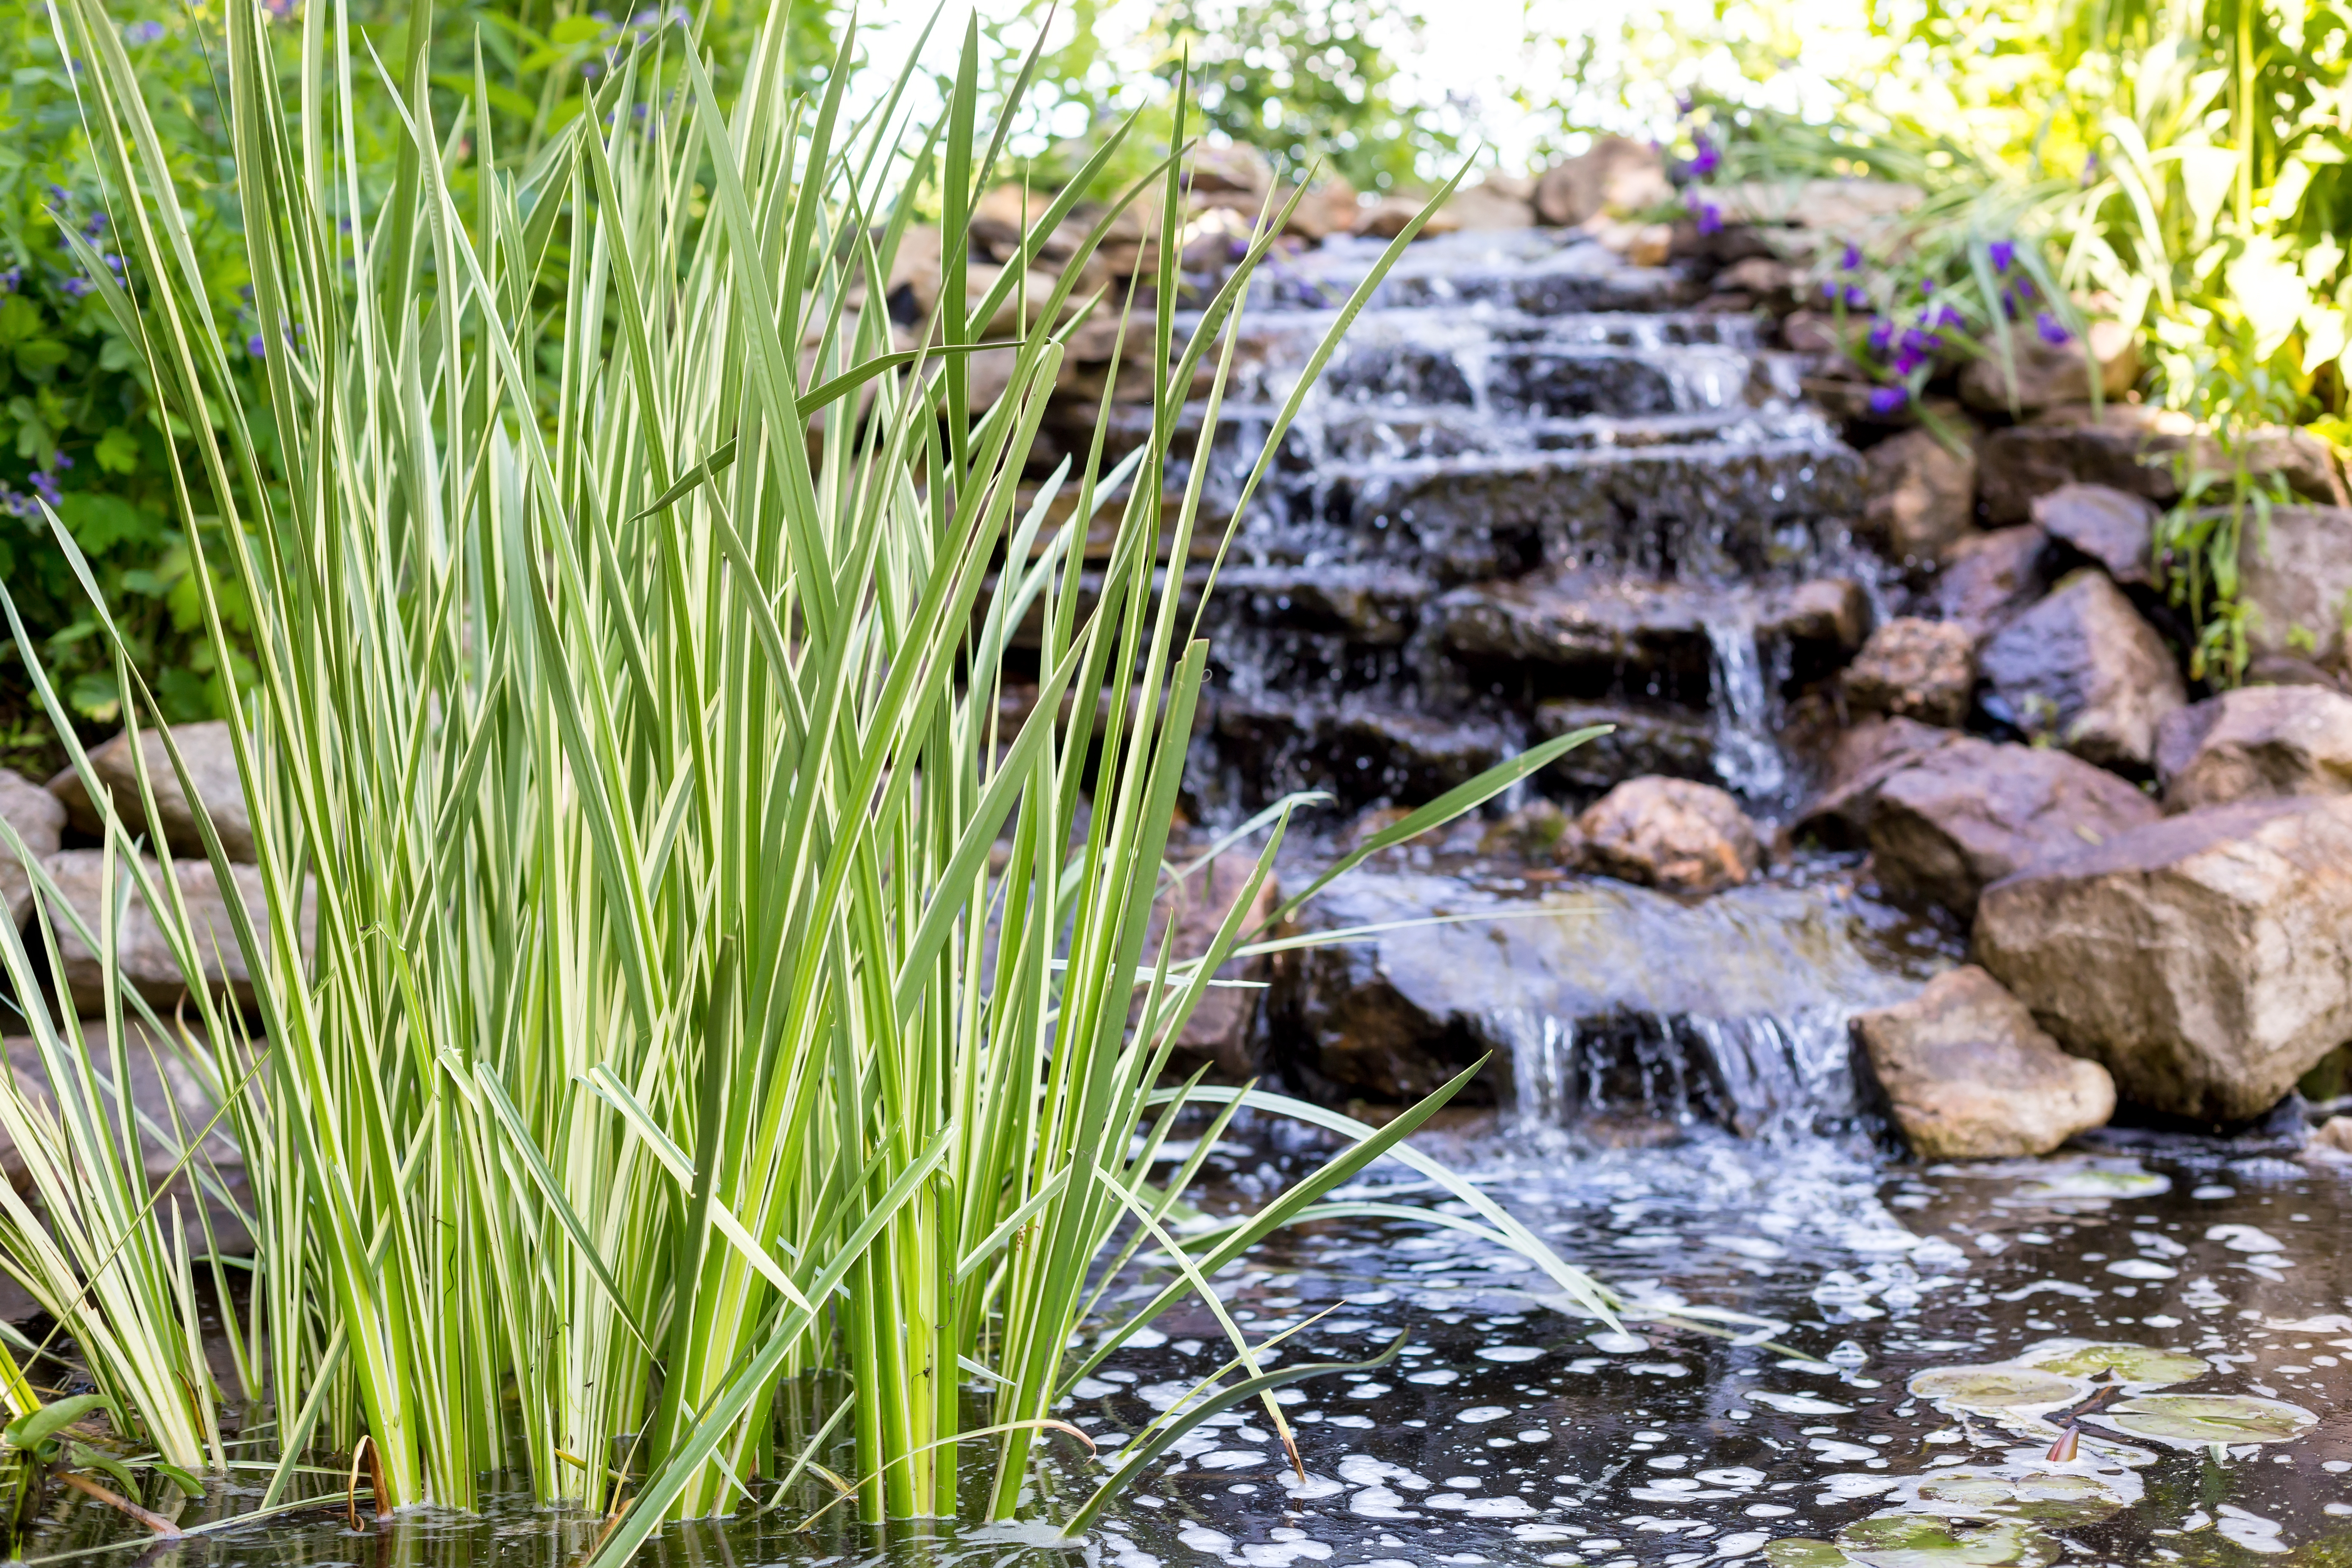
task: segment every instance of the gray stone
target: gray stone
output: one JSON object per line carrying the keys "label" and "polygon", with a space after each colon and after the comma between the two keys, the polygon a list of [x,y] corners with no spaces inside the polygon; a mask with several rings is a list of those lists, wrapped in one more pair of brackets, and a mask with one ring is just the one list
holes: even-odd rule
{"label": "gray stone", "polygon": [[[1244,984],[1205,988],[1178,1037],[1171,1060],[1171,1069],[1185,1074],[1204,1064],[1220,1081],[1237,1082],[1264,1072],[1258,1021],[1260,990],[1246,987],[1265,984],[1270,962],[1264,954],[1231,960],[1218,970],[1217,978]],[[1223,921],[1244,896],[1255,866],[1255,855],[1228,849],[1188,878],[1176,908],[1171,963],[1195,959],[1208,952]],[[1279,884],[1271,873],[1259,886],[1244,914],[1238,941],[1246,942],[1280,903]],[[1168,900],[1157,905],[1147,947],[1147,962],[1155,962],[1160,937],[1168,923]],[[1171,848],[1171,859],[1185,858]]]}
{"label": "gray stone", "polygon": [[2045,858],[2075,850],[2157,819],[2157,805],[2126,781],[2060,751],[1957,737],[1889,774],[1878,786],[1866,831],[1880,886],[1899,897],[1924,900],[1969,916],[1985,886]]}
{"label": "gray stone", "polygon": [[1858,584],[1847,579],[1822,579],[1756,594],[1592,572],[1479,584],[1444,595],[1431,606],[1429,620],[1443,644],[1473,659],[1573,666],[1592,665],[1631,671],[1676,669],[1704,675],[1711,655],[1710,627],[1747,618],[1760,641],[1777,640],[1824,649],[1840,658],[1860,644],[1866,624],[1867,602]]}
{"label": "gray stone", "polygon": [[2336,507],[2283,506],[2271,509],[2266,526],[2250,517],[2240,548],[2241,601],[2248,607],[2247,641],[2253,656],[2288,655],[2306,658],[2325,669],[2340,669],[2346,663],[2345,619],[2352,611],[2352,510]]}
{"label": "gray stone", "polygon": [[1935,563],[1974,531],[1978,460],[1973,426],[1952,447],[1925,427],[1901,432],[1872,447],[1866,454],[1869,493],[1864,517],[1864,530],[1898,563]]}
{"label": "gray stone", "polygon": [[[160,837],[175,854],[201,858],[205,853],[194,810],[183,791],[160,733],[152,730],[142,732],[142,746],[160,820],[146,824],[127,730],[90,752],[89,761],[100,784],[110,793],[117,812],[132,831]],[[229,859],[247,863],[256,859],[251,826],[226,721],[214,721],[173,726],[172,734]],[[93,835],[101,833],[101,814],[90,801],[78,773],[69,767],[49,781],[48,789],[63,803],[76,829]]]}
{"label": "gray stone", "polygon": [[1419,610],[1433,592],[1428,581],[1402,568],[1376,563],[1339,563],[1314,565],[1228,566],[1221,573],[1211,603],[1213,615],[1226,606],[1239,605],[1257,623],[1341,636],[1350,642],[1376,647],[1402,644],[1416,624]]}
{"label": "gray stone", "polygon": [[[65,807],[54,795],[11,770],[0,768],[0,818],[13,831],[29,856],[37,860],[57,852],[66,818]],[[22,926],[31,910],[30,879],[13,847],[0,837],[0,901],[12,926]]]}
{"label": "gray stone", "polygon": [[1635,777],[1652,774],[1702,780],[1714,778],[1715,735],[1710,726],[1699,718],[1619,703],[1563,700],[1540,702],[1535,713],[1536,729],[1548,739],[1595,725],[1612,725],[1611,732],[1572,748],[1550,764],[1549,772],[1579,789],[1605,789]]}
{"label": "gray stone", "polygon": [[2352,1035],[2352,797],[2214,805],[2161,820],[2038,864],[1986,889],[1974,932],[1974,954],[2066,1049],[2107,1066],[2124,1100],[2166,1113],[2218,1124],[2247,1120],[2275,1105],[2302,1074]]}
{"label": "gray stone", "polygon": [[2042,595],[2048,584],[2042,568],[2048,539],[2037,527],[2007,528],[1960,539],[1947,552],[1931,596],[1942,617],[1963,626],[1981,642],[2006,625]]}
{"label": "gray stone", "polygon": [[2167,811],[2175,813],[2243,799],[2352,794],[2352,698],[2319,686],[2243,687],[2172,712],[2158,725],[2154,761]]}
{"label": "gray stone", "polygon": [[2095,561],[2117,583],[2138,585],[2152,584],[2152,540],[2161,514],[2146,498],[2102,485],[2070,483],[2035,500],[2032,505],[2032,521],[2051,536]]}
{"label": "gray stone", "polygon": [[[211,866],[202,861],[174,860],[178,887],[186,906],[205,979],[247,1005],[253,1000],[252,980]],[[187,982],[158,921],[135,889],[128,895],[116,941],[117,963],[124,982],[161,1013],[169,1014],[187,994]],[[101,935],[101,850],[65,850],[49,858],[44,865],[65,903],[96,936]],[[103,967],[98,952],[85,942],[61,913],[54,918],[64,985],[79,1008],[96,1009],[103,1001]],[[257,868],[235,864],[229,868],[257,935],[266,950],[269,938],[262,877]],[[159,896],[163,895],[162,868],[157,861],[142,862]],[[302,920],[304,946],[309,949],[315,913],[306,900]],[[117,864],[117,889],[130,874],[128,865]]]}
{"label": "gray stone", "polygon": [[1578,817],[1579,858],[1585,868],[1633,882],[1682,892],[1709,893],[1747,881],[1755,872],[1761,854],[1754,826],[1733,797],[1717,787],[1684,779],[1653,777],[1633,779],[1612,790]]}
{"label": "gray stone", "polygon": [[1837,733],[1827,751],[1821,783],[1795,820],[1795,830],[1818,836],[1835,848],[1861,844],[1876,807],[1878,791],[1889,777],[1960,737],[1954,731],[1903,717],[1870,719]]}
{"label": "gray stone", "polygon": [[1987,704],[2030,736],[2047,739],[2086,760],[2103,764],[2146,767],[2153,759],[2157,723],[2186,702],[2185,685],[2169,651],[2109,578],[2086,570],[2019,616],[1983,647],[1979,665],[1993,692]]}
{"label": "gray stone", "polygon": [[1910,718],[1942,726],[1958,726],[1966,717],[1972,700],[1975,679],[1974,637],[1963,625],[1902,616],[1876,627],[1841,679],[1846,700],[1853,710]]}
{"label": "gray stone", "polygon": [[[205,1065],[210,1070],[209,1050],[195,1035],[186,1040],[157,1038],[143,1022],[126,1018],[126,1055],[132,1105],[152,1125],[139,1128],[142,1168],[149,1181],[160,1183],[173,1175],[190,1142],[201,1136],[197,1157],[221,1172],[242,1168],[242,1158],[233,1140],[234,1128],[215,1121],[218,1109],[190,1051],[205,1052]],[[15,1080],[35,1106],[54,1115],[56,1101],[53,1081],[35,1037],[26,1033],[0,1041]],[[111,1045],[107,1022],[100,1016],[79,1020],[84,1054],[96,1073],[111,1087]],[[0,1171],[20,1193],[29,1190],[29,1169],[19,1149],[0,1131]],[[71,1039],[59,1021],[60,1044],[70,1052]],[[106,1114],[112,1115],[112,1100],[105,1099]]]}
{"label": "gray stone", "polygon": [[2032,1156],[2048,1153],[2078,1133],[2104,1124],[2114,1111],[2116,1089],[2105,1068],[2067,1055],[2036,1025],[2031,1012],[1980,967],[1965,965],[1935,977],[1916,997],[1894,1006],[1856,1015],[1852,1030],[1895,1123],[1915,1156],[1923,1161]]}

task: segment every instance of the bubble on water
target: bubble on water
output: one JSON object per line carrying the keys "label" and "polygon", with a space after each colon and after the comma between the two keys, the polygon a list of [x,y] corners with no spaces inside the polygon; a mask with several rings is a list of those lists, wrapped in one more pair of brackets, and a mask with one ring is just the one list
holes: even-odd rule
{"label": "bubble on water", "polygon": [[2209,1227],[2205,1233],[2206,1239],[2223,1243],[2231,1250],[2248,1253],[2276,1253],[2284,1250],[2284,1244],[2265,1232],[2252,1226],[2241,1224],[2226,1224]]}
{"label": "bubble on water", "polygon": [[1742,1396],[1753,1403],[1763,1405],[1786,1414],[1800,1415],[1843,1415],[1852,1413],[1854,1407],[1806,1394],[1789,1394],[1756,1389],[1745,1390]]}
{"label": "bubble on water", "polygon": [[1621,1331],[1601,1331],[1587,1335],[1587,1342],[1605,1353],[1613,1354],[1634,1353],[1650,1349],[1650,1342],[1641,1336]]}
{"label": "bubble on water", "polygon": [[2105,1266],[2105,1272],[2137,1280],[2158,1280],[2177,1278],[2178,1270],[2167,1265],[2146,1258],[2134,1258],[2110,1261]]}
{"label": "bubble on water", "polygon": [[2207,1184],[2196,1187],[2191,1193],[2191,1198],[2206,1201],[2220,1201],[2236,1196],[2235,1189],[2227,1185]]}
{"label": "bubble on water", "polygon": [[1507,1363],[1517,1363],[1531,1362],[1541,1358],[1546,1352],[1538,1347],[1514,1345],[1481,1347],[1475,1353],[1482,1359]]}
{"label": "bubble on water", "polygon": [[1456,1414],[1455,1420],[1465,1424],[1480,1425],[1504,1418],[1513,1414],[1509,1407],[1498,1405],[1482,1405],[1465,1408]]}

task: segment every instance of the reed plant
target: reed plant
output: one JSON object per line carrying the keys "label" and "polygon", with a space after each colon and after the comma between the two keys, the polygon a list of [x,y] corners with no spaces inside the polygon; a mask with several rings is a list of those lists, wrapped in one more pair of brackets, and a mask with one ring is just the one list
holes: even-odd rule
{"label": "reed plant", "polygon": [[[173,479],[197,552],[206,636],[227,647],[219,580],[247,603],[257,686],[229,724],[267,899],[256,916],[230,891],[226,931],[192,921],[169,856],[108,807],[109,900],[92,923],[45,898],[32,948],[73,935],[107,956],[132,910],[163,928],[192,988],[173,1019],[108,984],[112,1065],[87,1059],[68,1009],[48,1016],[34,950],[0,938],[55,1089],[0,1088],[0,1125],[34,1156],[35,1201],[0,1195],[0,1258],[72,1335],[117,1426],[185,1474],[222,1464],[220,1404],[196,1326],[200,1292],[222,1301],[245,1400],[268,1406],[281,1458],[268,1504],[310,1450],[360,1455],[382,1507],[473,1505],[485,1470],[519,1468],[540,1496],[609,1515],[595,1563],[621,1563],[664,1521],[771,1505],[824,1438],[782,1418],[778,1389],[816,1368],[849,1374],[857,1508],[868,1519],[1034,1510],[1039,1445],[1074,1380],[1180,1298],[1203,1299],[1234,1342],[1231,1368],[1138,1438],[1144,1458],[1237,1398],[1318,1369],[1266,1363],[1218,1305],[1213,1278],[1278,1225],[1359,1211],[1323,1195],[1386,1152],[1448,1184],[1465,1212],[1425,1215],[1521,1251],[1596,1311],[1611,1300],[1486,1197],[1403,1142],[1469,1074],[1378,1131],[1264,1090],[1165,1081],[1173,1041],[1222,964],[1285,939],[1243,923],[1300,802],[1270,810],[1251,884],[1201,952],[1150,933],[1202,862],[1171,859],[1171,830],[1207,655],[1181,582],[1248,285],[1285,216],[1270,209],[1232,275],[1179,319],[1186,124],[1134,188],[1164,216],[1147,303],[1122,318],[1147,343],[1152,434],[1116,466],[1095,449],[1030,488],[1032,447],[1072,330],[1105,302],[1072,292],[1116,205],[1049,289],[1018,263],[977,290],[963,261],[973,201],[1000,174],[1017,80],[991,117],[971,32],[936,122],[910,124],[904,74],[853,121],[846,64],[799,94],[778,12],[723,106],[691,28],[663,24],[617,53],[586,111],[520,163],[500,157],[482,68],[453,115],[439,113],[423,58],[375,59],[336,0],[312,0],[292,27],[249,2],[227,7],[225,78],[268,395],[247,400],[193,266],[165,154],[100,0],[50,0],[101,157],[128,281],[91,272],[197,457]],[[1244,1108],[1319,1122],[1347,1149],[1254,1213],[1179,1237],[1171,1215],[1218,1131]],[[133,1127],[121,1055],[133,1028],[205,1075],[223,1113],[212,1128]],[[883,309],[900,237],[931,203],[945,239],[937,309],[909,332]],[[1375,835],[1303,890],[1524,779],[1583,734],[1547,742]],[[387,196],[360,182],[352,128],[388,103],[407,135]],[[1257,458],[1253,490],[1309,384],[1416,222],[1341,310]],[[200,1230],[225,1205],[254,1238],[247,1289]],[[1024,626],[1035,640],[1035,700],[1017,724],[1001,703]],[[153,727],[155,698],[114,639],[129,724]],[[958,1450],[980,1441],[996,1458],[984,1495],[958,1495]],[[204,981],[232,946],[253,978],[249,1010]],[[1182,469],[1183,399],[1203,366],[1214,389]],[[152,1181],[137,1155],[142,1134],[181,1151],[178,1182]],[[1028,236],[1033,258],[1090,181],[1083,170]],[[1158,1183],[1169,1136],[1188,1115],[1210,1131]],[[236,1145],[247,1185],[224,1180],[205,1135]],[[1115,1279],[1167,1286],[1122,1317]],[[1142,1470],[1111,1467],[1074,1524]],[[971,369],[983,351],[1011,366],[992,396]],[[232,890],[230,865],[207,826],[210,874]]]}

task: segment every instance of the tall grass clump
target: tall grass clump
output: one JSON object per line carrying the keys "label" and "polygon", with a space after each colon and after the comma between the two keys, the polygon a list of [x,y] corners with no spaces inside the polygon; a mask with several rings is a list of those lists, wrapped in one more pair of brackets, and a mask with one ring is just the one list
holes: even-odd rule
{"label": "tall grass clump", "polygon": [[[267,375],[267,403],[245,399],[204,296],[134,69],[98,0],[52,0],[107,178],[129,283],[93,270],[166,406],[185,415],[197,460],[173,476],[183,512],[220,517],[218,575],[248,601],[257,688],[230,725],[268,898],[257,920],[232,895],[226,932],[191,924],[175,879],[109,816],[110,913],[79,935],[103,952],[127,907],[149,910],[195,983],[188,1016],[161,1020],[117,984],[108,1009],[207,1073],[249,1174],[250,1311],[228,1314],[245,1397],[271,1406],[286,1468],[306,1449],[365,1450],[381,1506],[470,1506],[484,1470],[519,1468],[541,1496],[613,1515],[596,1562],[619,1563],[664,1521],[767,1503],[815,1445],[780,1413],[779,1389],[817,1368],[848,1374],[859,1510],[871,1519],[1038,1508],[1036,1450],[1074,1379],[1121,1341],[1283,1223],[1350,1210],[1319,1197],[1386,1151],[1452,1180],[1402,1142],[1462,1080],[1379,1131],[1273,1094],[1160,1081],[1175,1037],[1217,967],[1248,944],[1245,895],[1202,953],[1149,940],[1154,909],[1188,873],[1166,851],[1206,655],[1160,563],[1189,559],[1205,462],[1168,504],[1183,390],[1213,363],[1205,455],[1248,281],[1282,216],[1181,333],[1172,215],[1147,313],[1152,437],[1108,472],[1097,451],[1027,492],[1023,476],[1069,331],[1094,302],[1069,290],[1114,211],[1044,297],[1018,297],[1003,392],[978,394],[972,355],[1026,268],[974,299],[961,261],[971,201],[995,177],[1007,121],[983,117],[972,33],[937,124],[907,124],[903,78],[853,124],[846,68],[799,97],[773,17],[723,109],[691,31],[663,26],[617,55],[590,108],[518,167],[493,144],[487,81],[439,119],[419,57],[379,62],[331,0],[307,5],[293,40],[255,4],[229,6],[224,73]],[[0,1088],[0,1115],[45,1175],[35,1205],[0,1198],[0,1251],[88,1355],[113,1422],[190,1472],[221,1463],[217,1397],[196,1330],[199,1288],[234,1300],[187,1189],[150,1183],[135,1138],[169,1135],[203,1195],[231,1202],[194,1128],[141,1129],[78,1061],[71,1017],[38,1017],[56,1102]],[[1349,1148],[1254,1215],[1177,1238],[1169,1216],[1202,1155],[1147,1180],[1176,1120],[1251,1106],[1321,1121]],[[935,202],[947,258],[936,312],[900,342],[879,304],[909,217]],[[1232,1323],[1233,1376],[1138,1436],[1146,1459],[1195,1420],[1317,1368],[1267,1369]],[[1606,1298],[1471,1185],[1453,1183],[1469,1227],[1535,1258],[1562,1288],[1605,1311]],[[406,126],[394,184],[379,201],[360,182],[351,130],[377,93]],[[1505,789],[1581,736],[1506,764],[1366,843],[1344,866]],[[1014,630],[1042,644],[1030,716],[999,721]],[[254,981],[249,1012],[201,984],[217,944],[240,949]],[[1132,1263],[1167,1289],[1120,1317],[1108,1284]],[[1178,139],[1144,183],[1176,215],[1187,153]],[[985,1495],[957,1495],[959,1445],[994,1452]],[[152,726],[155,700],[116,646],[130,722]],[[1034,254],[1089,181],[1079,177],[1032,234]],[[11,944],[16,994],[37,997],[37,964]],[[1082,1523],[1141,1459],[1071,1505]],[[1107,559],[1085,558],[1095,519],[1116,519]],[[205,569],[206,635],[230,637]],[[1263,879],[1288,822],[1270,814]]]}

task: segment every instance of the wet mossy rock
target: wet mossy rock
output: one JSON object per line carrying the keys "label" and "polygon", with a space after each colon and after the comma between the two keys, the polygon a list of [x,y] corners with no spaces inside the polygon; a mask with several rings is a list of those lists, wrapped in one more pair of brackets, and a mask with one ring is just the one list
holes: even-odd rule
{"label": "wet mossy rock", "polygon": [[1857,1014],[1851,1026],[1864,1062],[1888,1104],[1894,1122],[1915,1155],[1923,1160],[2022,1156],[2047,1153],[2078,1133],[2104,1124],[2114,1110],[2115,1091],[2107,1072],[2096,1064],[2066,1055],[2034,1022],[2031,1012],[1977,965],[1964,965],[1931,980],[1917,997],[1895,1006]]}
{"label": "wet mossy rock", "polygon": [[2219,1124],[2244,1121],[2270,1110],[2307,1069],[2352,1034],[2352,796],[2210,806],[2136,827],[2028,867],[1984,891],[1973,933],[1973,956],[2024,1004],[2064,1048],[2105,1065],[2124,1100],[2168,1114]]}

